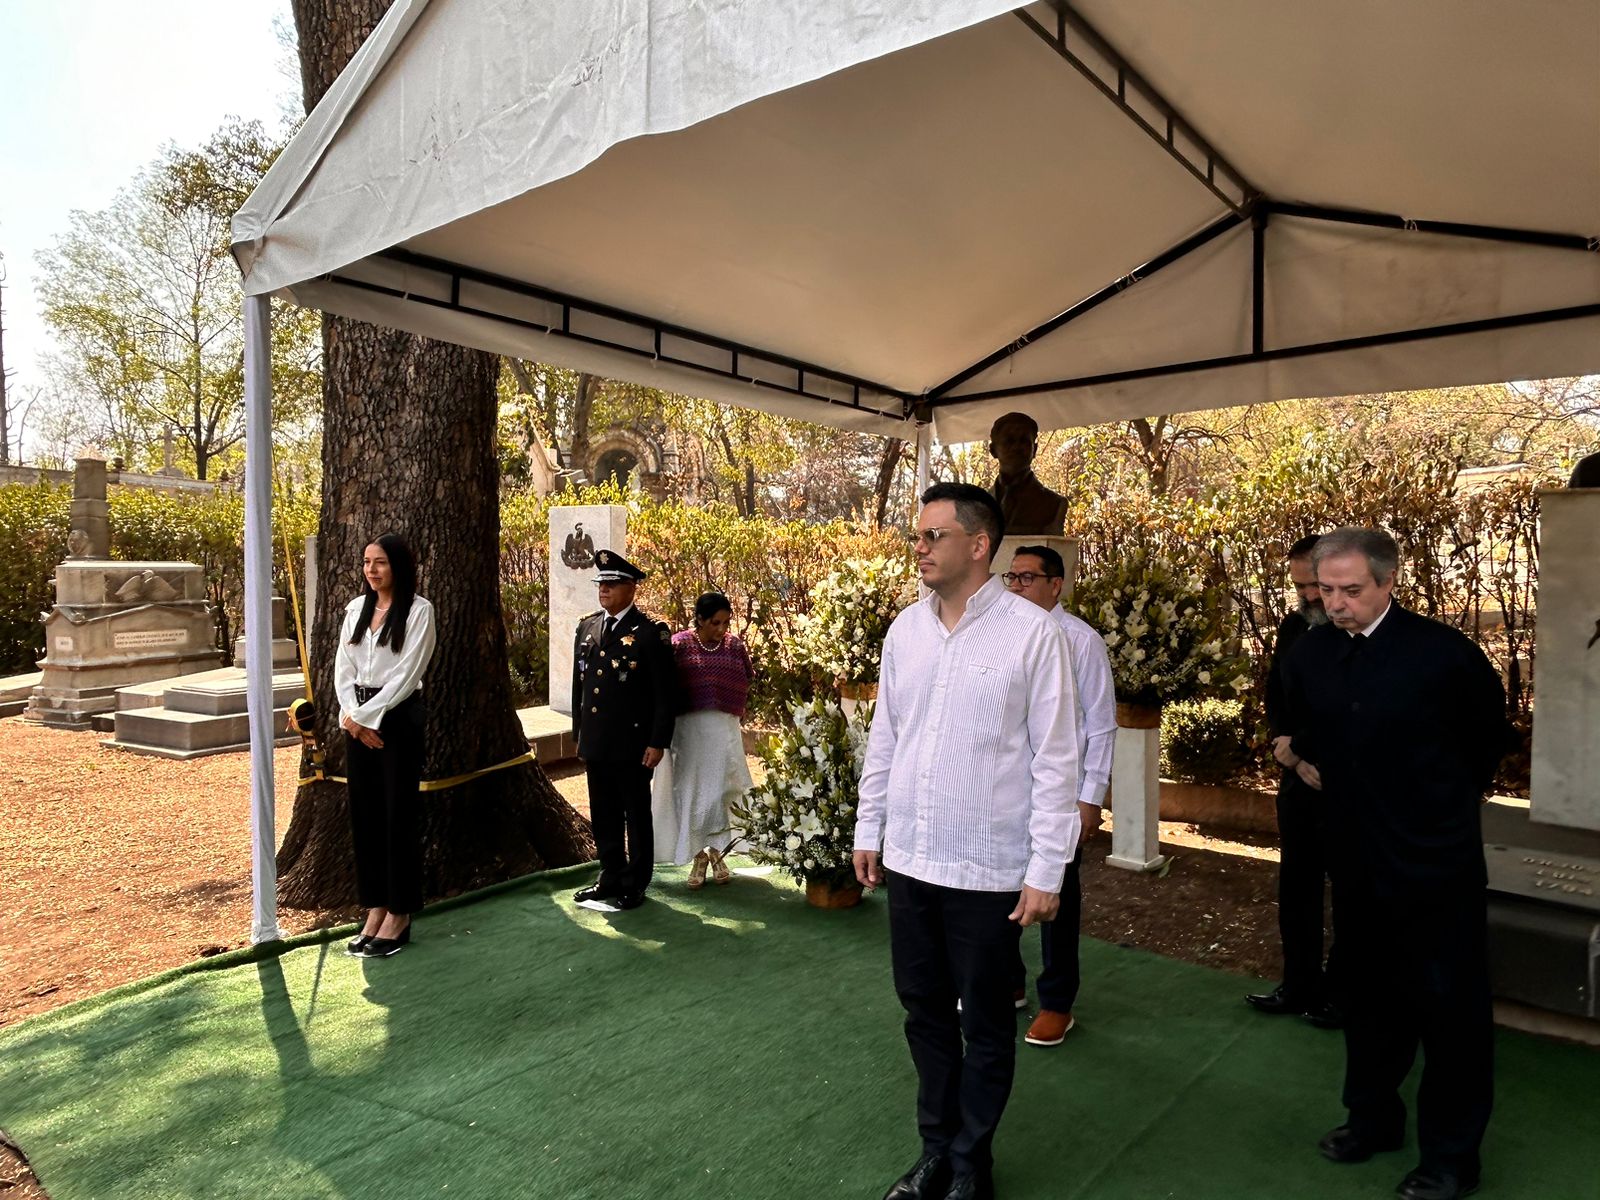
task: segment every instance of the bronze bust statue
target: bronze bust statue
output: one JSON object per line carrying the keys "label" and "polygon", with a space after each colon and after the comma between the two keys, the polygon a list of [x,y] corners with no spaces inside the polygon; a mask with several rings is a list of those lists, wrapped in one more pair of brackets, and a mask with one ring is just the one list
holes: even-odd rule
{"label": "bronze bust statue", "polygon": [[1044,486],[1034,475],[1031,465],[1037,449],[1038,426],[1033,417],[1014,411],[997,418],[991,428],[988,449],[998,462],[998,474],[990,490],[999,502],[1004,516],[1007,534],[1063,536],[1067,502],[1065,498]]}

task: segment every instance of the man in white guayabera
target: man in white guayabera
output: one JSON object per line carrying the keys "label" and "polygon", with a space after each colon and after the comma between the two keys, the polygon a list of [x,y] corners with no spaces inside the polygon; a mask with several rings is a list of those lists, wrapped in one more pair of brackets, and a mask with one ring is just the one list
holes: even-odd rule
{"label": "man in white guayabera", "polygon": [[1004,528],[995,498],[976,486],[943,482],[925,491],[913,544],[921,578],[931,592],[896,618],[884,642],[878,697],[860,783],[853,865],[864,887],[888,881],[893,982],[906,1015],[906,1036],[918,1077],[917,1113],[924,1154],[887,1192],[885,1200],[975,1200],[993,1196],[991,1144],[1013,1082],[1017,1036],[1013,986],[1021,928],[1056,916],[1065,867],[1074,856],[1079,833],[1078,708],[1068,640],[1048,612],[1005,589],[989,569]]}

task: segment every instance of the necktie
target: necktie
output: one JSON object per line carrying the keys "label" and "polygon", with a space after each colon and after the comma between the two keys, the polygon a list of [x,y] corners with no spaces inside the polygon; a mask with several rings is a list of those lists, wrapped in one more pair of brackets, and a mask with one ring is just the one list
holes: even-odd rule
{"label": "necktie", "polygon": [[602,637],[602,641],[609,640],[616,623],[616,618],[608,616],[604,623]]}

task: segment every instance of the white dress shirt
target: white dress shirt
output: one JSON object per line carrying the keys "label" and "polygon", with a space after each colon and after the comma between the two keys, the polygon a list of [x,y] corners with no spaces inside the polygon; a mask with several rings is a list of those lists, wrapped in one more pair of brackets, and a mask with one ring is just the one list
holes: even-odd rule
{"label": "white dress shirt", "polygon": [[[384,714],[411,696],[419,687],[435,646],[436,634],[432,605],[420,595],[415,596],[408,616],[403,648],[397,654],[391,646],[378,644],[382,623],[376,632],[368,627],[358,643],[352,644],[363,606],[363,596],[358,596],[347,606],[336,658],[335,689],[340,705],[341,726],[347,716],[366,728],[378,728]],[[364,704],[357,701],[356,686],[381,689]]]}
{"label": "white dress shirt", "polygon": [[947,631],[939,617],[935,592],[898,615],[885,638],[878,693],[860,782],[855,848],[881,851],[886,868],[937,885],[974,891],[1009,892],[1026,885],[1056,894],[1079,836],[1078,708],[1068,640],[1044,609],[1006,591],[993,576],[970,598],[956,628]]}
{"label": "white dress shirt", "polygon": [[1108,649],[1099,633],[1085,621],[1058,606],[1051,612],[1065,632],[1069,641],[1079,714],[1078,745],[1083,777],[1077,799],[1081,803],[1102,808],[1109,785],[1116,728],[1114,687]]}

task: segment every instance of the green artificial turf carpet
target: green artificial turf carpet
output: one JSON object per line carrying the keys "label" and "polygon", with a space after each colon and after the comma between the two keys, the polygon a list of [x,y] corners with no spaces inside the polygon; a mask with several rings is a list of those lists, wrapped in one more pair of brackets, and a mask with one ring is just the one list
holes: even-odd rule
{"label": "green artificial turf carpet", "polygon": [[[890,980],[884,898],[836,913],[810,909],[792,884],[755,873],[691,894],[680,871],[664,871],[644,908],[614,916],[574,908],[568,894],[593,873],[587,868],[533,877],[418,920],[415,944],[390,961],[349,960],[341,941],[301,944],[280,955],[175,972],[26,1022],[0,1035],[0,1123],[25,1147],[53,1200],[287,1198],[548,1197],[554,1200],[710,1197],[875,1200],[916,1157],[912,1073]],[[1240,1001],[1247,980],[1086,940],[1078,1027],[1058,1049],[1019,1046],[1018,1082],[996,1144],[998,1189],[1003,1200],[1093,1198],[1385,1197],[1415,1161],[1414,1146],[1360,1166],[1336,1167],[1317,1156],[1315,1140],[1339,1120],[1340,1036],[1251,1014]],[[1484,1196],[1582,1200],[1600,1195],[1600,1053],[1501,1031],[1498,1102],[1485,1151]]]}

